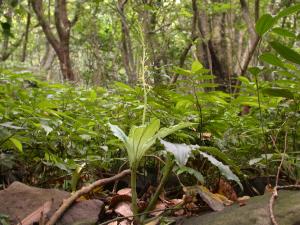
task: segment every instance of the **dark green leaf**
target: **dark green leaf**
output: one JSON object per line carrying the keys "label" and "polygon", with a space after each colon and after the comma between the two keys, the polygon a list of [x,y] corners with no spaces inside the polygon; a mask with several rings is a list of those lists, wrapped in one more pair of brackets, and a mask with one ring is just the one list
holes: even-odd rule
{"label": "dark green leaf", "polygon": [[263,34],[264,34],[270,30],[276,21],[275,20],[270,14],[266,14],[262,16],[261,16],[257,22],[256,25],[256,31],[258,35],[263,36]]}
{"label": "dark green leaf", "polygon": [[293,94],[290,90],[283,88],[276,87],[272,87],[270,88],[265,88],[263,89],[263,93],[264,93],[270,96],[278,97],[282,97],[286,98],[291,99],[295,96]]}
{"label": "dark green leaf", "polygon": [[283,68],[284,68],[284,64],[278,57],[271,53],[266,53],[262,54],[259,58],[261,58],[259,59],[269,64]]}
{"label": "dark green leaf", "polygon": [[279,53],[279,55],[288,60],[299,65],[300,65],[300,54],[286,46],[278,42],[274,41],[272,42],[270,42],[270,44],[275,51]]}

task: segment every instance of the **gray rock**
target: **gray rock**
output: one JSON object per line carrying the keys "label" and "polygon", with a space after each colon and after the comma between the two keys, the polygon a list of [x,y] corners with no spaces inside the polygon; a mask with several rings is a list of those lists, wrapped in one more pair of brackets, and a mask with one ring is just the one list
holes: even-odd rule
{"label": "gray rock", "polygon": [[[70,196],[70,193],[63,191],[55,189],[46,189],[31,187],[19,182],[13,182],[7,189],[0,191],[0,214],[4,214],[9,216],[11,224],[16,224],[40,207],[46,202],[53,199],[53,204],[48,216],[51,216],[58,208],[62,203],[62,201]],[[97,222],[99,215],[102,211],[104,206],[103,202],[96,200],[88,200],[77,202],[72,205],[58,222],[57,225],[87,225],[94,224]]]}
{"label": "gray rock", "polygon": [[[246,205],[241,207],[237,205],[227,207],[221,212],[214,212],[206,214],[201,216],[189,218],[184,220],[182,224],[185,225],[272,225],[269,210],[269,204],[270,194],[264,194],[266,195],[254,197],[249,200]],[[280,225],[300,225],[300,191],[292,191],[282,190],[278,192],[279,196],[276,200],[274,204],[274,214],[277,221]]]}

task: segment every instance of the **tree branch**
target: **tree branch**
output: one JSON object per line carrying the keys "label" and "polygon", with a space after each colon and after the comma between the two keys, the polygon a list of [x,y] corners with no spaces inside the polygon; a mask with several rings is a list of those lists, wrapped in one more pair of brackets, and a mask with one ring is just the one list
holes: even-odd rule
{"label": "tree branch", "polygon": [[57,211],[52,215],[50,219],[46,224],[47,225],[54,225],[63,214],[72,204],[76,199],[83,195],[88,193],[92,190],[99,186],[105,185],[106,184],[117,180],[121,178],[130,174],[130,170],[128,169],[129,170],[125,170],[118,174],[112,177],[99,180],[98,180],[91,184],[85,187],[83,187],[79,190],[77,191],[73,194],[67,199],[63,201],[63,203]]}
{"label": "tree branch", "polygon": [[49,23],[47,22],[43,13],[43,5],[42,0],[31,0],[31,3],[34,11],[37,16],[39,23],[42,27],[43,30],[46,35],[47,40],[49,41],[57,53],[58,51],[59,53],[59,42],[56,38],[51,30]]}

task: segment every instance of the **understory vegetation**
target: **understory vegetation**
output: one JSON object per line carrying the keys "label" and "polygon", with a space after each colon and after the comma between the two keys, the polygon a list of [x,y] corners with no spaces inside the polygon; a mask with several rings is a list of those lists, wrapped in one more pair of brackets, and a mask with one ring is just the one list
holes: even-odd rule
{"label": "understory vegetation", "polygon": [[[197,0],[190,6],[184,1],[175,4],[174,11],[180,10],[179,4],[185,9],[180,11],[184,23],[194,17],[190,39],[186,42],[181,33],[173,34],[176,30],[184,30],[181,23],[175,22],[167,29],[157,33],[149,18],[170,21],[177,16],[169,13],[169,18],[165,18],[157,11],[168,12],[172,4],[163,5],[160,0],[155,4],[149,3],[143,8],[129,8],[127,18],[124,8],[128,1],[118,1],[117,12],[110,19],[107,14],[103,18],[108,21],[120,20],[120,26],[116,28],[107,21],[93,40],[92,27],[86,27],[89,18],[76,18],[76,5],[69,8],[75,24],[65,30],[75,29],[72,41],[73,49],[64,48],[69,44],[70,33],[63,33],[58,24],[58,42],[52,40],[46,25],[39,7],[40,1],[29,1],[29,16],[37,15],[37,21],[42,27],[48,40],[58,56],[50,69],[36,69],[36,55],[19,64],[16,59],[22,50],[16,51],[11,59],[0,63],[0,185],[1,190],[16,180],[35,186],[49,188],[60,188],[71,192],[96,180],[111,176],[127,168],[131,168],[131,179],[124,185],[132,187],[132,210],[135,216],[140,212],[137,199],[148,189],[142,180],[146,178],[150,185],[158,187],[144,210],[148,212],[154,209],[156,201],[169,180],[175,179],[181,189],[198,183],[213,191],[217,191],[220,179],[227,179],[237,192],[243,192],[248,179],[259,177],[273,178],[277,176],[286,183],[295,184],[300,180],[299,136],[300,108],[300,71],[299,36],[296,22],[299,17],[300,5],[292,3],[286,5],[282,2],[275,15],[268,14],[268,10],[253,23],[254,39],[249,32],[249,48],[255,46],[247,64],[241,64],[237,72],[223,79],[214,62],[204,61],[202,56],[195,56],[198,46],[211,48],[209,34],[200,41],[195,36],[195,24],[203,8],[197,9]],[[24,8],[6,3],[0,11],[7,14],[1,16],[2,38],[16,39],[18,35],[13,33],[16,25],[9,13],[15,12],[20,17],[27,15],[18,11]],[[230,4],[226,3],[205,3],[210,6],[208,14],[213,18],[225,14]],[[113,11],[108,1],[92,1],[88,6],[80,8],[85,14],[90,8],[100,19],[103,12],[96,7],[101,2],[109,10]],[[185,55],[187,63],[172,63],[172,59],[179,59],[179,44],[188,43],[194,52]],[[118,40],[123,46],[122,55],[113,56],[108,48],[115,48]],[[92,45],[98,38],[102,40],[99,51],[103,51],[101,57]],[[29,40],[27,48],[33,55],[37,50],[33,40]],[[73,71],[65,59],[78,55],[79,59],[73,61]],[[235,26],[242,30],[248,30],[240,24],[236,22]],[[239,3],[234,3],[230,10],[238,9]],[[175,44],[166,43],[174,35]],[[42,39],[41,29],[34,37]],[[171,52],[158,52],[159,47],[164,48]],[[144,222],[145,215],[135,219]],[[60,75],[53,78],[46,77],[56,73]],[[49,17],[51,11],[54,6],[49,4]],[[113,65],[122,63],[123,56],[124,66]],[[268,1],[261,1],[265,7]],[[65,53],[59,49],[68,49]],[[98,71],[101,76],[95,77]],[[130,33],[134,40],[130,40]]]}

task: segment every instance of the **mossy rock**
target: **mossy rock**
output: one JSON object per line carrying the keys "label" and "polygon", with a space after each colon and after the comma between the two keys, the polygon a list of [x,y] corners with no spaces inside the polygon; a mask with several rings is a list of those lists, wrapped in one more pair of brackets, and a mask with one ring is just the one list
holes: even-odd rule
{"label": "mossy rock", "polygon": [[[266,195],[254,197],[249,200],[246,205],[241,207],[236,204],[232,206],[226,207],[223,211],[219,212],[214,212],[210,213],[200,216],[189,218],[184,220],[182,224],[185,225],[273,225],[270,218],[269,207],[269,201],[272,194],[264,194]],[[274,214],[277,221],[280,225],[300,225],[300,191],[282,190],[278,192],[279,197],[275,200],[274,207]]]}

